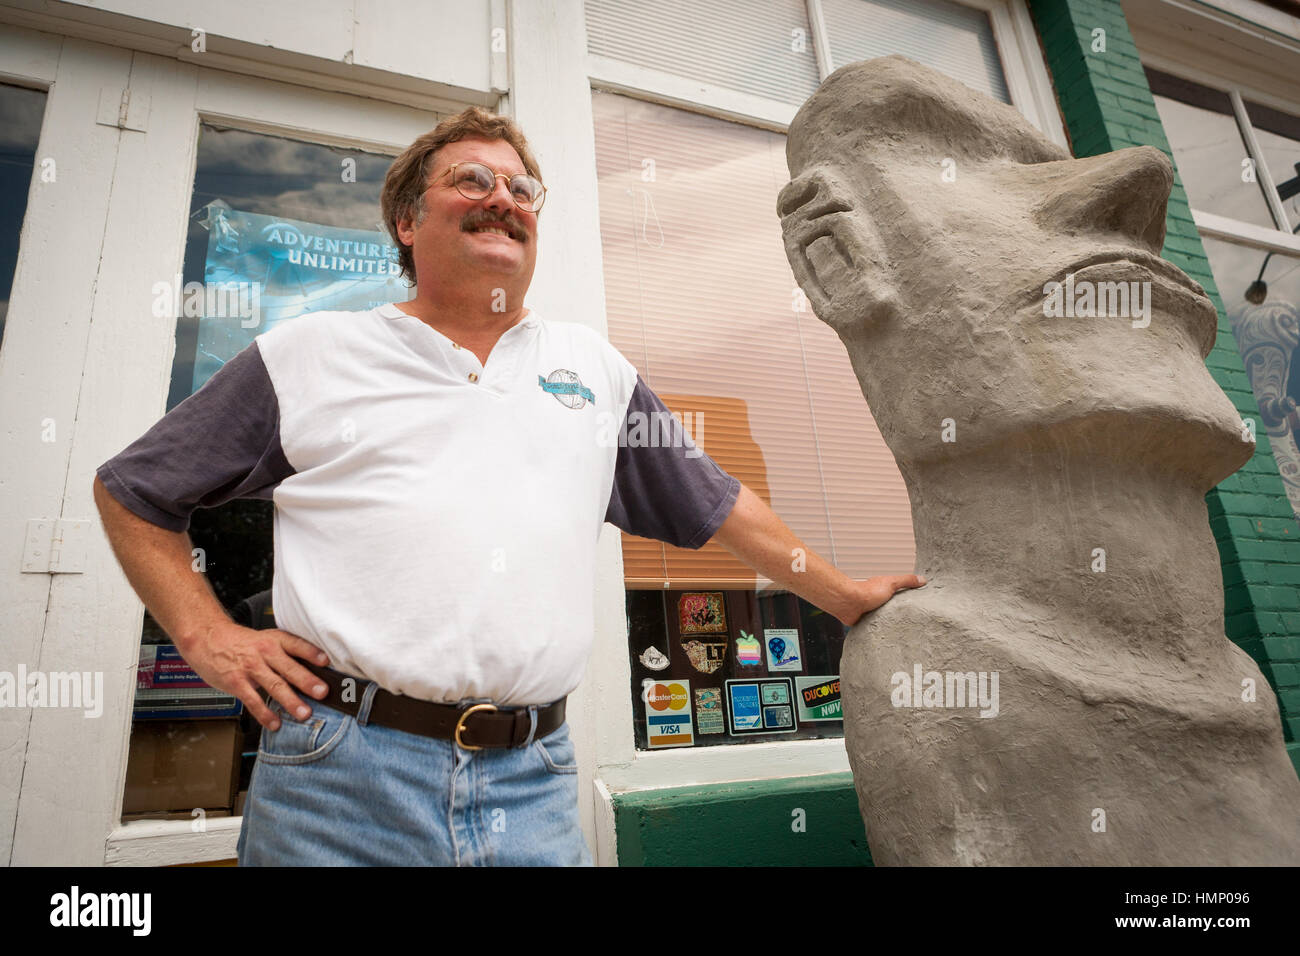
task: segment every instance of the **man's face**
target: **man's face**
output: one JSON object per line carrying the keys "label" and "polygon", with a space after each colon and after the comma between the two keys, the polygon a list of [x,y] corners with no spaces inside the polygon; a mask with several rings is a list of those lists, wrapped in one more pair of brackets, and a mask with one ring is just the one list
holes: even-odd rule
{"label": "man's face", "polygon": [[[412,242],[418,280],[443,284],[473,279],[485,274],[530,282],[537,256],[537,215],[514,204],[505,179],[497,178],[494,191],[482,200],[467,199],[456,188],[449,170],[453,164],[476,161],[507,177],[527,172],[517,152],[505,140],[469,138],[448,144],[437,151],[428,181],[429,187],[423,197],[424,218],[418,223],[407,220],[399,224],[399,237]],[[508,230],[510,235],[502,235],[491,228]],[[519,303],[509,303],[511,310]]]}
{"label": "man's face", "polygon": [[[1217,313],[1199,285],[1159,257],[1172,168],[1162,153],[1147,146],[1089,158],[1024,162],[1001,156],[964,153],[951,135],[910,132],[900,145],[879,149],[849,123],[816,131],[797,151],[804,158],[778,203],[789,260],[817,315],[841,334],[886,439],[910,432],[926,443],[944,417],[976,425],[966,436],[983,438],[1108,410],[1148,414],[1152,418],[1211,420],[1217,432],[1240,432],[1239,418],[1202,363],[1214,341]],[[1148,315],[1137,315],[1138,299],[1131,299],[1127,314],[1045,316],[1046,286],[1069,275],[1104,292],[1112,305],[1120,283],[1142,295]],[[1049,144],[1039,158],[1061,153]]]}

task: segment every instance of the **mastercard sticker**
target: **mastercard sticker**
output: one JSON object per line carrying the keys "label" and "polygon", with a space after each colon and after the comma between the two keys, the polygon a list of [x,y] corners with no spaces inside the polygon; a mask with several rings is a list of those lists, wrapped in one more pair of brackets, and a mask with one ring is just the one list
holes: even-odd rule
{"label": "mastercard sticker", "polygon": [[689,680],[658,680],[648,679],[643,682],[643,698],[646,710],[648,746],[652,748],[694,745],[694,737]]}

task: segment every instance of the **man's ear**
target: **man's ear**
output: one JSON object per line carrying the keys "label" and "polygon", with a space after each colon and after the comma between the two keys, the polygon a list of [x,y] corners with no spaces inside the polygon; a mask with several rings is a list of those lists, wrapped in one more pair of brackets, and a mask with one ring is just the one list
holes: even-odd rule
{"label": "man's ear", "polygon": [[412,247],[415,229],[413,217],[409,216],[400,216],[395,219],[395,225],[398,239],[404,245]]}

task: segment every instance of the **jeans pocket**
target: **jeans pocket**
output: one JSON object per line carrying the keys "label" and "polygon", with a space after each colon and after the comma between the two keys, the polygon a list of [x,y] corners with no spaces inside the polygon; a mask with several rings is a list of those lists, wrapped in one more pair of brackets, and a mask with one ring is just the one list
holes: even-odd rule
{"label": "jeans pocket", "polygon": [[534,740],[533,745],[539,752],[548,771],[557,774],[576,774],[578,770],[575,751],[567,721],[549,735]]}
{"label": "jeans pocket", "polygon": [[263,727],[257,759],[270,764],[306,764],[324,758],[340,744],[356,719],[313,701],[311,714],[303,721],[292,717],[278,701],[272,699],[267,706],[280,720],[280,728],[274,731]]}

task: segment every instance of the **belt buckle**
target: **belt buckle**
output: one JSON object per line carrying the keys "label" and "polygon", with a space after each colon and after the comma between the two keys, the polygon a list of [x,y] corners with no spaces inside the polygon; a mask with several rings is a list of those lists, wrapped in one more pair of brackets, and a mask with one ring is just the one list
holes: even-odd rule
{"label": "belt buckle", "polygon": [[495,712],[499,708],[493,703],[479,703],[466,708],[461,714],[454,731],[453,738],[456,745],[466,750],[476,751],[485,749],[481,746],[469,745],[464,744],[461,739],[461,734],[464,728],[466,720],[471,714],[477,711],[484,710]]}

